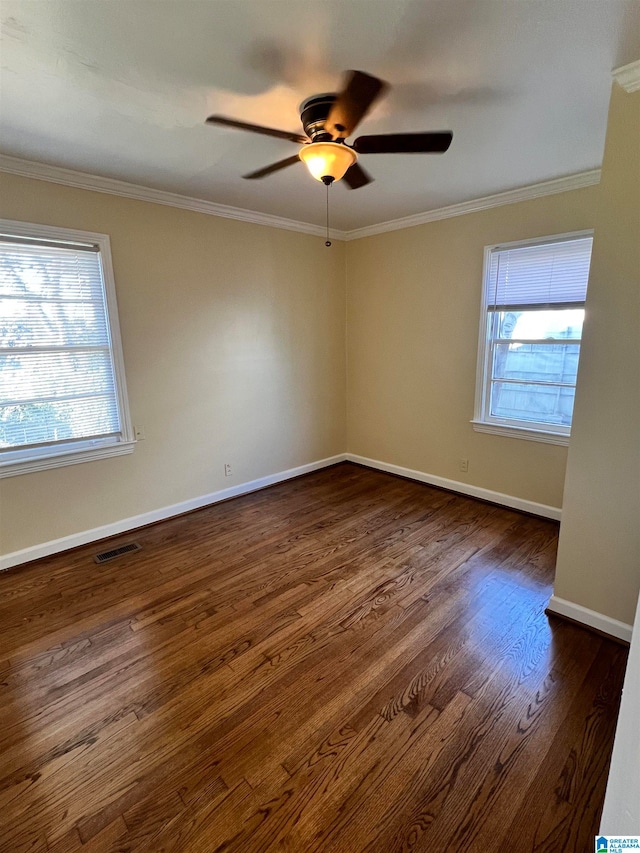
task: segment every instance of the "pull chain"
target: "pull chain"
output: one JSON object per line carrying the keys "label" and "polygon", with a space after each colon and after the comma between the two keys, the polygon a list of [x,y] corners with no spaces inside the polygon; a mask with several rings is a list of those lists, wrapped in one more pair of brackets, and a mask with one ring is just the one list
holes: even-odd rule
{"label": "pull chain", "polygon": [[331,184],[326,182],[326,237],[325,246],[330,248],[332,244],[329,238],[329,191]]}

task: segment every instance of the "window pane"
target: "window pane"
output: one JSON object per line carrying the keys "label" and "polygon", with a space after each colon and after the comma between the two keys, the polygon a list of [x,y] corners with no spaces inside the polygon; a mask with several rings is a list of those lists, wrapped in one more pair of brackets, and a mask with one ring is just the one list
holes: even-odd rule
{"label": "window pane", "polygon": [[0,220],[0,478],[129,452],[133,450],[117,317],[109,312],[116,306],[107,235]]}
{"label": "window pane", "polygon": [[101,304],[86,302],[52,302],[22,299],[0,299],[0,314],[2,321],[0,328],[0,344],[1,348],[32,347],[108,345],[109,338],[104,310]]}
{"label": "window pane", "polygon": [[58,248],[41,244],[25,245],[0,243],[0,295],[19,296],[41,299],[84,300],[102,302],[103,295],[100,261],[98,253],[79,250]]}
{"label": "window pane", "polygon": [[544,382],[576,383],[580,348],[580,344],[526,344],[513,342],[509,344],[495,344],[492,379],[515,379]]}
{"label": "window pane", "polygon": [[82,397],[98,394],[114,394],[114,376],[108,351],[74,352],[53,352],[47,353],[30,353],[0,355],[0,371],[2,376],[3,398],[6,403],[56,397]]}
{"label": "window pane", "polygon": [[114,423],[112,408],[109,398],[101,397],[65,401],[50,401],[10,405],[0,407],[0,447],[7,449],[19,447],[26,444],[37,444],[84,438],[91,436],[113,434],[118,427]]}
{"label": "window pane", "polygon": [[497,337],[507,339],[539,340],[543,339],[564,340],[569,339],[580,340],[582,335],[582,329],[584,318],[584,309],[559,309],[555,310],[542,310],[504,311],[498,312],[498,326]]}
{"label": "window pane", "polygon": [[481,332],[478,365],[478,377],[474,421],[489,426],[493,424],[499,434],[510,426],[520,428],[527,427],[554,435],[553,442],[560,435],[568,435],[571,424],[584,319],[592,239],[590,233],[556,235],[544,240],[523,241],[490,247],[485,256],[483,298],[487,321]]}
{"label": "window pane", "polygon": [[118,433],[120,429],[115,393],[114,375],[109,352],[99,350],[86,352],[10,353],[0,356],[3,404],[0,408],[0,448],[14,448],[26,444],[60,441],[97,435]]}
{"label": "window pane", "polygon": [[575,388],[511,383],[495,381],[491,384],[490,413],[492,417],[513,419],[523,421],[570,426],[572,415],[575,392]]}

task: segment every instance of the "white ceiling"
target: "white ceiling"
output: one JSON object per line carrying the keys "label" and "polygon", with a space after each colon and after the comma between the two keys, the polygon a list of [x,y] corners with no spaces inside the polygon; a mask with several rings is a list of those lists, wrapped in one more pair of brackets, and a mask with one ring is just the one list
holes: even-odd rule
{"label": "white ceiling", "polygon": [[343,69],[360,69],[387,80],[393,87],[355,134],[450,129],[455,135],[446,155],[363,155],[360,162],[377,178],[373,184],[352,192],[340,184],[331,189],[332,225],[341,230],[351,230],[598,167],[602,157],[612,69],[640,58],[640,0],[298,0],[1,0],[0,149],[3,153],[308,223],[324,223],[324,190],[300,164],[259,181],[244,181],[240,175],[295,153],[293,143],[203,124],[213,112],[288,130],[300,130],[298,107],[310,95],[339,89]]}

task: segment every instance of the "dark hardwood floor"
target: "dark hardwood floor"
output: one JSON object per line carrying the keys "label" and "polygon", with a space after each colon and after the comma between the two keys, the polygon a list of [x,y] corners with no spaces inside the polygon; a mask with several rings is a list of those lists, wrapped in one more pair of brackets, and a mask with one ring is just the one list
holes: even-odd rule
{"label": "dark hardwood floor", "polygon": [[[0,843],[1,853],[170,853],[269,853],[397,853],[401,851],[585,853],[592,850],[603,798],[626,656],[622,646],[544,614],[552,583],[558,525],[347,463],[95,545],[52,557],[0,575]],[[144,548],[100,566],[92,561],[96,552],[133,540]]]}

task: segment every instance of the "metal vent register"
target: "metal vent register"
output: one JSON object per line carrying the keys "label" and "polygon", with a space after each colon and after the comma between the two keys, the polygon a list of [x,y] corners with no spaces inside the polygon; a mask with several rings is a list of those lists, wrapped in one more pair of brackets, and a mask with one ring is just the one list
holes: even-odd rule
{"label": "metal vent register", "polygon": [[96,554],[94,558],[95,563],[100,564],[113,559],[126,553],[141,550],[142,546],[137,543],[130,543],[125,545],[109,550]]}

